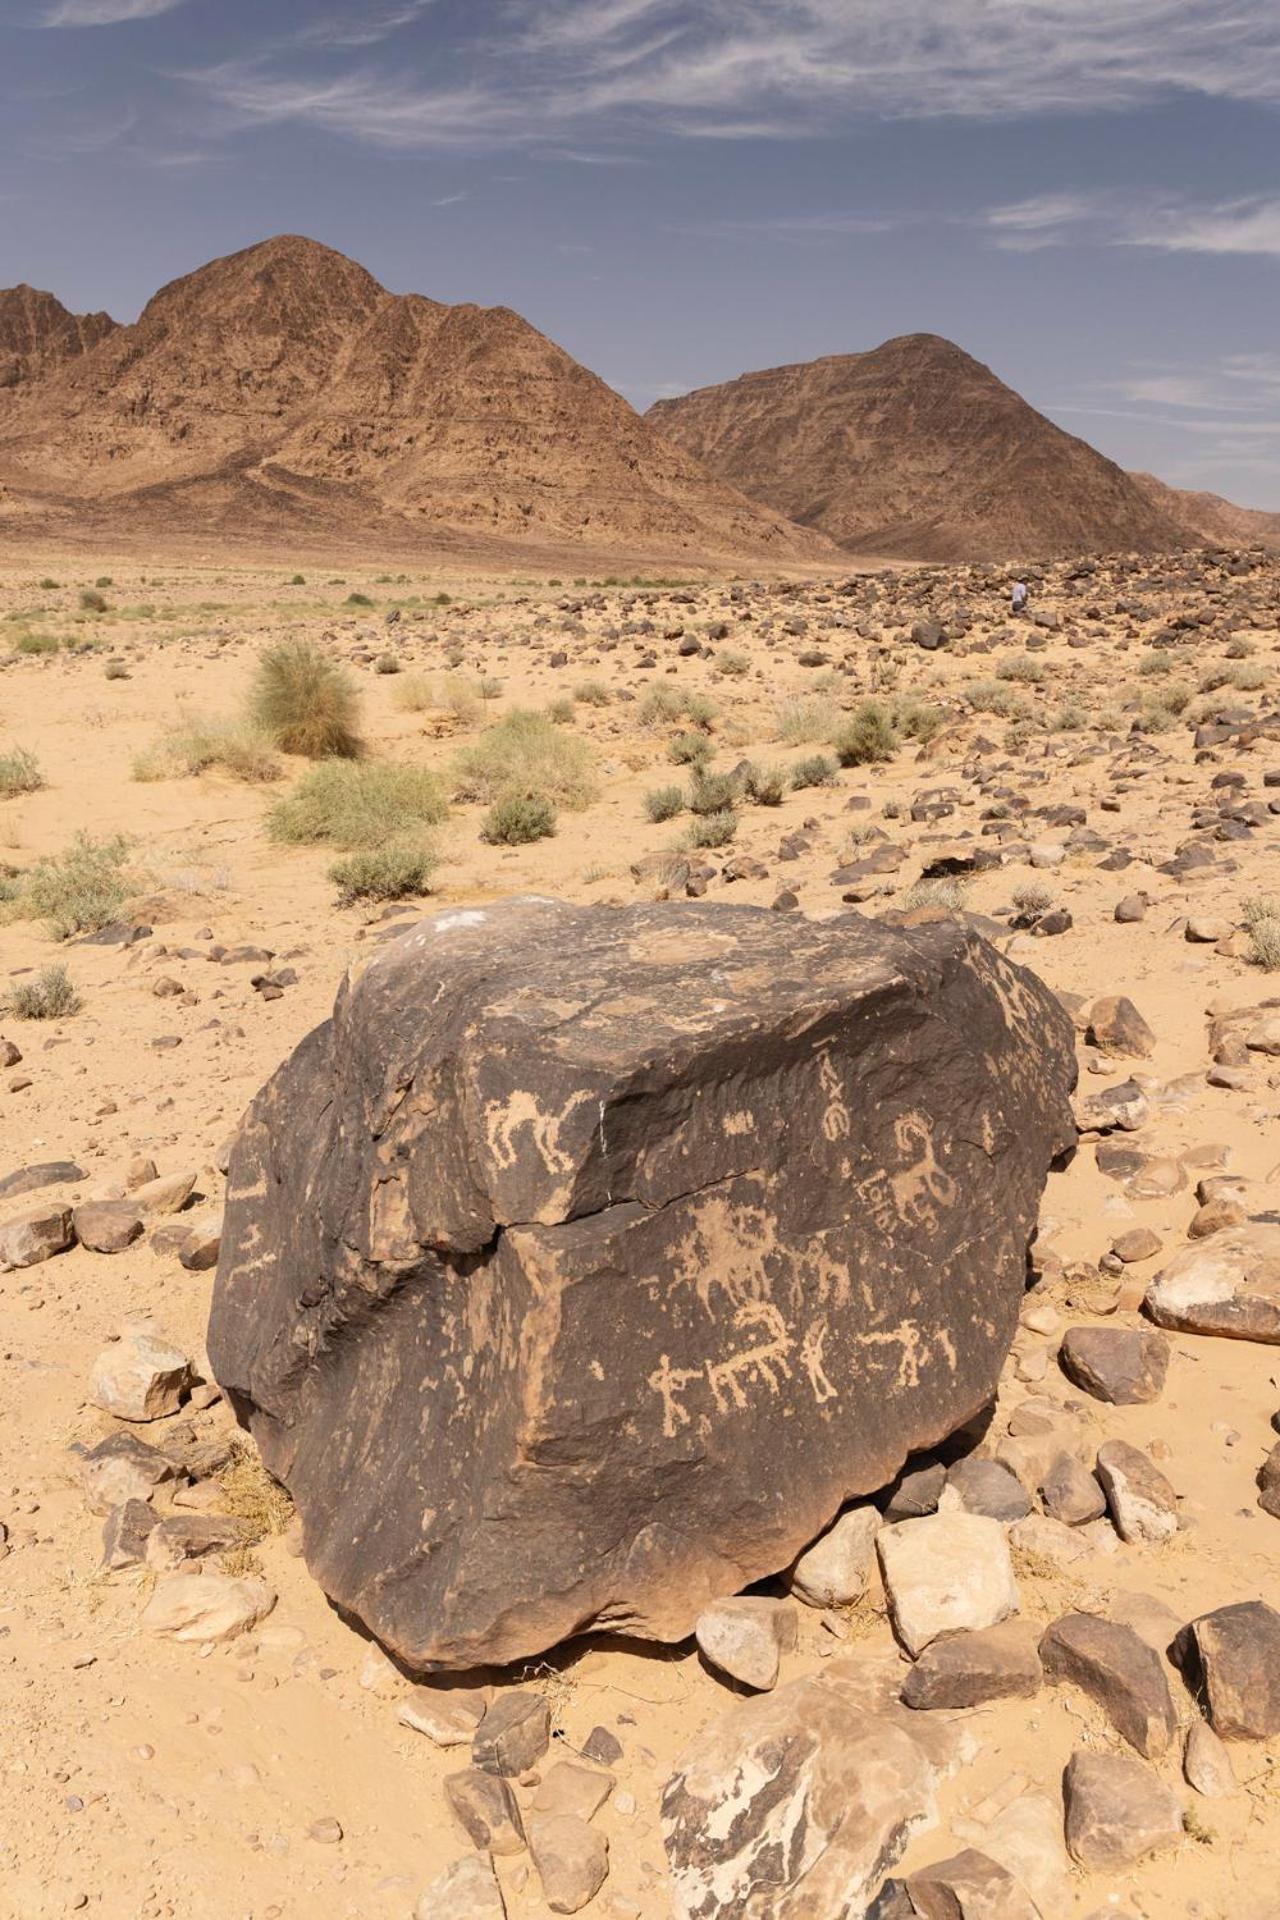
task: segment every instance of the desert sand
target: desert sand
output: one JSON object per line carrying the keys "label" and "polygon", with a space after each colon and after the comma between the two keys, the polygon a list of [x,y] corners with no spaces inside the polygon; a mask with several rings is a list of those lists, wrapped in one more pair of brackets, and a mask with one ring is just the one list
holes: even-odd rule
{"label": "desert sand", "polygon": [[[1103,1405],[1065,1379],[1055,1352],[1073,1325],[1139,1325],[1144,1285],[1189,1239],[1198,1181],[1224,1171],[1245,1184],[1250,1214],[1275,1204],[1277,1076],[1265,1051],[1212,1082],[1209,1016],[1270,1001],[1278,952],[1245,930],[1251,900],[1280,899],[1273,779],[1280,779],[1280,567],[1251,552],[1049,566],[1032,578],[1032,619],[1010,620],[1006,570],[826,567],[795,579],[697,576],[634,585],[590,579],[259,555],[252,563],[59,547],[9,548],[0,567],[0,750],[34,754],[44,785],[0,800],[0,866],[20,904],[21,874],[79,834],[129,836],[121,941],[65,940],[8,907],[0,932],[0,997],[63,962],[83,1008],[48,1022],[0,1016],[12,1052],[0,1078],[0,1173],[69,1160],[80,1174],[0,1204],[0,1223],[34,1204],[120,1188],[139,1157],[163,1174],[195,1173],[192,1218],[217,1216],[224,1144],[260,1083],[329,1010],[346,966],[422,911],[536,890],[576,901],[627,901],[688,892],[816,915],[966,913],[1077,1011],[1082,1101],[1134,1074],[1146,1094],[1136,1179],[1104,1174],[1094,1132],[1048,1185],[1028,1300],[990,1436],[1043,1403],[1093,1443],[1118,1437],[1150,1452],[1177,1491],[1179,1531],[1162,1545],[1128,1545],[1103,1526],[1071,1564],[1015,1553],[1023,1617],[1046,1624],[1071,1607],[1125,1614],[1162,1650],[1178,1625],[1214,1607],[1280,1592],[1280,1523],[1259,1508],[1255,1475],[1275,1440],[1280,1364],[1274,1346],[1176,1333],[1164,1391],[1150,1405]],[[270,1617],[244,1637],[203,1649],[148,1633],[139,1620],[156,1578],[148,1568],[103,1569],[101,1520],[85,1506],[78,1452],[116,1428],[88,1394],[94,1360],[135,1315],[151,1320],[199,1364],[213,1276],[154,1249],[149,1234],[116,1255],[73,1249],[0,1277],[0,1516],[8,1535],[0,1572],[0,1912],[33,1920],[80,1911],[109,1920],[401,1920],[467,1842],[450,1818],[441,1781],[466,1761],[397,1721],[409,1684],[326,1600],[301,1563],[285,1502],[269,1506],[244,1468],[212,1475],[217,1510],[253,1512],[268,1529],[235,1559],[277,1595]],[[456,755],[510,708],[547,708],[595,756],[600,797],[531,846],[485,844],[480,802],[451,804],[429,901],[337,907],[327,848],[272,844],[263,816],[306,770],[294,759],[266,786],[223,771],[139,781],[133,766],[168,728],[237,712],[265,645],[285,635],[318,640],[356,681],[370,755],[438,770],[448,792]],[[1279,1744],[1233,1744],[1236,1792],[1204,1799],[1181,1779],[1181,1731],[1156,1768],[1185,1806],[1184,1839],[1133,1869],[1085,1874],[1062,1848],[1062,1769],[1074,1748],[1128,1752],[1101,1708],[1072,1687],[962,1715],[973,1755],[941,1788],[939,1826],[912,1839],[900,1873],[972,1844],[1011,1866],[1050,1920],[1097,1914],[1270,1920],[1280,1879]],[[662,1920],[670,1911],[657,1802],[682,1748],[735,1694],[694,1652],[594,1638],[489,1683],[544,1692],[562,1758],[604,1726],[621,1744],[612,1797],[595,1819],[609,1839],[609,1877],[588,1913]],[[653,688],[692,695],[718,771],[746,759],[794,772],[873,696],[914,728],[885,763],[815,769],[774,806],[741,804],[731,844],[680,851],[689,816],[651,822],[644,796],[689,777],[670,752],[687,719],[654,715]],[[826,1615],[804,1606],[784,1681],[853,1650],[904,1672],[875,1571],[860,1601]],[[1085,1039],[1090,1006],[1127,994],[1155,1035],[1150,1057],[1107,1057]],[[225,1450],[236,1427],[210,1387],[200,1406],[139,1429],[150,1443],[187,1426]],[[527,1854],[496,1862],[512,1920],[548,1913]],[[1124,1266],[1110,1249],[1135,1227],[1159,1243],[1144,1262]],[[907,720],[906,698],[938,710],[931,726]],[[1168,1667],[1181,1725],[1197,1711]],[[1139,894],[1142,918],[1118,922],[1117,902]]]}

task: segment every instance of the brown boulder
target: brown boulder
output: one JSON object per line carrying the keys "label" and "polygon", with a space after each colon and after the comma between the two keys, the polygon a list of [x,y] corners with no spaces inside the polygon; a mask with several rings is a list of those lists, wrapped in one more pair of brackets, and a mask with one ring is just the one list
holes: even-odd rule
{"label": "brown boulder", "polygon": [[584,909],[529,898],[425,921],[347,979],[332,1020],[305,1040],[252,1106],[234,1150],[208,1346],[215,1375],[301,1510],[307,1561],[326,1590],[412,1665],[458,1667],[524,1658],[595,1622],[670,1641],[686,1636],[706,1604],[788,1566],[846,1502],[891,1482],[907,1455],[938,1443],[989,1401],[1018,1320],[1028,1243],[1048,1162],[1073,1140],[1068,1097],[1075,1067],[1069,1019],[1041,984],[954,920],[905,933],[851,916],[824,925],[762,909],[692,905]]}
{"label": "brown boulder", "polygon": [[1096,1399],[1118,1405],[1145,1404],[1158,1400],[1163,1388],[1170,1358],[1169,1343],[1161,1333],[1148,1329],[1132,1329],[1123,1327],[1085,1326],[1071,1328],[1063,1339],[1058,1355],[1060,1366],[1069,1379]]}
{"label": "brown boulder", "polygon": [[1045,1671],[1051,1678],[1076,1684],[1102,1707],[1119,1733],[1144,1757],[1155,1760],[1167,1749],[1176,1725],[1175,1709],[1161,1659],[1130,1626],[1080,1612],[1066,1614],[1050,1626],[1041,1638],[1039,1650]]}
{"label": "brown boulder", "polygon": [[1179,1658],[1192,1684],[1202,1694],[1211,1726],[1224,1739],[1267,1740],[1280,1733],[1280,1612],[1260,1600],[1225,1606],[1192,1621],[1179,1639]]}

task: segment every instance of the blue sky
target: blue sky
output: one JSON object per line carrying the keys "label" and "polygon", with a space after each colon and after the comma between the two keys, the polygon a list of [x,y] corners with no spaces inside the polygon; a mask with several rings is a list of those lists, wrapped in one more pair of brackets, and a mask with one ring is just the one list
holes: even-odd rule
{"label": "blue sky", "polygon": [[902,331],[942,332],[984,360],[1046,412],[1126,464],[1280,511],[1280,0],[362,0],[0,0],[0,285],[24,280],[128,320],[163,281],[273,232],[301,231],[355,256],[392,289],[515,307],[638,404],[757,367],[868,347]]}

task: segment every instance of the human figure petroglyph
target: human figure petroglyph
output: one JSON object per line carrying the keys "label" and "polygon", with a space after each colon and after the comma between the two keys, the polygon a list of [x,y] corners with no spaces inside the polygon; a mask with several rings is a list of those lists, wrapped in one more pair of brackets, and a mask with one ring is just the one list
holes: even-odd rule
{"label": "human figure petroglyph", "polygon": [[823,1319],[812,1323],[806,1332],[801,1347],[801,1359],[805,1367],[816,1403],[822,1405],[838,1396],[837,1391],[826,1374],[824,1363],[824,1350],[828,1324]]}
{"label": "human figure petroglyph", "polygon": [[668,1354],[662,1354],[659,1367],[648,1379],[648,1385],[661,1395],[663,1402],[663,1430],[665,1438],[673,1438],[678,1432],[691,1425],[691,1415],[681,1403],[679,1396],[688,1385],[703,1376],[704,1368],[681,1369],[673,1368]]}
{"label": "human figure petroglyph", "polygon": [[930,1229],[936,1225],[939,1207],[949,1209],[955,1205],[957,1194],[955,1182],[939,1165],[935,1154],[932,1130],[923,1114],[911,1113],[899,1117],[894,1128],[897,1145],[903,1153],[915,1152],[917,1157],[912,1164],[890,1178],[899,1218]]}

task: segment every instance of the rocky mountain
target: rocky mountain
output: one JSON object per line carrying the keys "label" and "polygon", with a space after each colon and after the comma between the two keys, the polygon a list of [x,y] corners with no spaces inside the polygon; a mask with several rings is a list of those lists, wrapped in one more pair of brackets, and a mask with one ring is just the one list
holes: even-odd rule
{"label": "rocky mountain", "polygon": [[37,379],[83,355],[115,329],[117,324],[105,311],[82,316],[70,312],[52,294],[22,284],[9,289],[0,289],[0,393],[16,389],[20,384]]}
{"label": "rocky mountain", "polygon": [[823,531],[848,550],[932,560],[1027,558],[1091,551],[1162,550],[1188,544],[1184,522],[1155,501],[1134,478],[1084,442],[1059,429],[971,356],[937,335],[921,334],[892,339],[873,351],[770,369],[656,404],[646,418],[725,481],[800,523]]}
{"label": "rocky mountain", "polygon": [[1280,514],[1240,507],[1213,493],[1174,489],[1151,474],[1136,473],[1131,476],[1153,504],[1162,512],[1177,520],[1196,543],[1229,546],[1243,545],[1268,547],[1280,550]]}
{"label": "rocky mountain", "polygon": [[735,556],[794,561],[828,556],[828,542],[740,495],[640,418],[624,400],[514,312],[390,294],[359,265],[314,242],[286,235],[208,265],[157,292],[135,325],[116,328],[87,351],[0,395],[0,513],[46,510],[66,523],[267,535],[299,529],[349,533],[363,529],[473,548],[585,547],[678,557]]}

